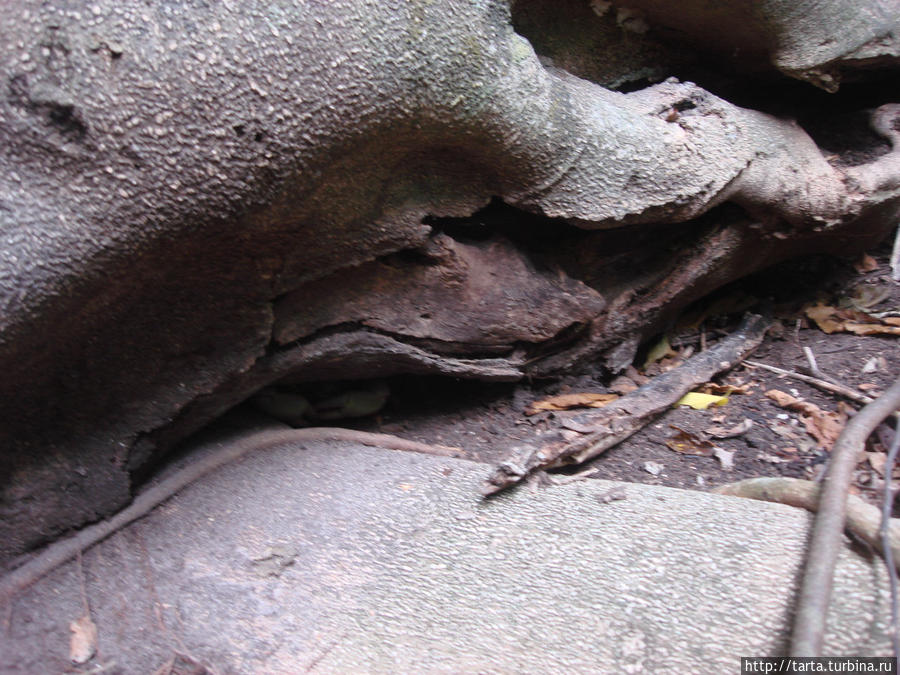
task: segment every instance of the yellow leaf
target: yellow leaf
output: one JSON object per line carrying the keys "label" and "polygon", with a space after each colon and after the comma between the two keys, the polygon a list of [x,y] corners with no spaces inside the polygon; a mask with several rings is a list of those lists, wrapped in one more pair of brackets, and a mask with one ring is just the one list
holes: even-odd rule
{"label": "yellow leaf", "polygon": [[723,406],[727,404],[729,400],[727,396],[723,396],[694,392],[690,392],[675,403],[675,407],[679,406],[686,405],[696,410],[706,410],[710,405]]}
{"label": "yellow leaf", "polygon": [[643,367],[645,369],[652,364],[661,360],[668,356],[675,356],[678,354],[672,348],[669,342],[668,336],[664,335],[649,351]]}
{"label": "yellow leaf", "polygon": [[525,415],[533,415],[543,411],[556,411],[582,407],[600,408],[619,398],[618,394],[583,392],[554,396],[530,403],[525,410]]}

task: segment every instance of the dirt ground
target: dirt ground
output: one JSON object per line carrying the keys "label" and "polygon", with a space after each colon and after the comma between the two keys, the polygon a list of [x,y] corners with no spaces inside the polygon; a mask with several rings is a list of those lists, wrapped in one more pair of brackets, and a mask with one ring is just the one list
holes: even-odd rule
{"label": "dirt ground", "polygon": [[[716,382],[738,386],[747,393],[732,393],[724,406],[700,410],[683,407],[671,410],[634,436],[578,470],[596,468],[595,477],[702,490],[745,478],[762,476],[819,477],[826,464],[831,442],[827,436],[840,428],[845,415],[852,415],[861,405],[825,392],[806,383],[744,364],[718,378]],[[786,263],[718,291],[684,313],[708,314],[699,328],[684,329],[674,324],[667,334],[674,351],[684,357],[686,349],[700,350],[701,333],[708,345],[734,328],[741,314],[728,309],[745,307],[748,298],[773,302],[778,322],[750,359],[800,373],[810,366],[803,349],[809,347],[821,373],[865,395],[876,396],[900,376],[900,355],[896,334],[860,335],[847,332],[827,333],[805,315],[805,309],[819,302],[835,307],[848,305],[877,315],[900,316],[900,285],[891,279],[889,240],[867,256],[852,261],[810,259]],[[557,394],[583,392],[610,392],[610,380],[599,369],[556,380],[504,385],[431,378],[398,378],[391,381],[391,397],[379,416],[354,423],[356,428],[391,433],[417,440],[461,447],[476,461],[491,463],[504,458],[516,445],[534,443],[541,432],[560,427],[558,413],[524,414],[529,403]],[[882,486],[886,436],[869,439],[869,457],[858,465],[854,491],[870,499]],[[679,432],[673,426],[734,455],[730,470],[715,456],[683,454],[668,447],[665,443]],[[774,389],[819,407],[823,415],[809,422],[802,412],[786,409],[764,394]],[[710,431],[746,428],[750,428],[729,439],[710,438]],[[677,356],[647,366],[647,376],[678,362]],[[654,339],[637,355],[636,364],[642,369]]]}

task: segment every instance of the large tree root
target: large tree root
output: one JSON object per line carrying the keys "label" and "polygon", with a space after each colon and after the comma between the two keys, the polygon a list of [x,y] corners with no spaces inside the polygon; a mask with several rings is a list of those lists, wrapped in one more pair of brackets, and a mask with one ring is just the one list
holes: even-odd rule
{"label": "large tree root", "polygon": [[421,443],[390,435],[341,428],[321,427],[281,429],[255,433],[224,445],[211,454],[188,465],[138,495],[130,505],[110,518],[84,528],[67,538],[54,542],[30,560],[5,575],[0,581],[0,605],[4,604],[17,594],[62,564],[141,517],[192,483],[209,473],[248,454],[288,443],[297,444],[316,442],[344,442],[394,450],[418,452],[433,455],[458,457],[463,453],[457,448]]}
{"label": "large tree root", "polygon": [[[762,477],[735,482],[722,486],[712,491],[720,494],[778,503],[805,509],[814,513],[818,510],[819,501],[822,491],[821,484],[806,480],[782,477]],[[870,546],[882,553],[883,549],[880,533],[881,514],[878,508],[865,502],[855,495],[848,495],[845,529]],[[890,545],[896,565],[900,563],[900,519],[892,519],[890,523]]]}
{"label": "large tree root", "polygon": [[707,351],[693,357],[677,368],[658,376],[642,387],[596,412],[583,414],[577,422],[571,420],[566,423],[567,427],[585,434],[582,438],[570,443],[552,444],[521,459],[508,459],[497,466],[482,488],[482,493],[487,497],[519,482],[535,471],[584,462],[597,456],[629,437],[655,419],[693,388],[737,364],[762,342],[770,322],[760,315],[747,315],[738,331]]}

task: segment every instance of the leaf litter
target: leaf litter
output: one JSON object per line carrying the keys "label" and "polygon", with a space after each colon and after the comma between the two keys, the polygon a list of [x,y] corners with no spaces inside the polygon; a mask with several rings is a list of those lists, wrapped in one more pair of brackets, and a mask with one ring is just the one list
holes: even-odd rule
{"label": "leaf litter", "polygon": [[782,391],[773,389],[766,392],[765,396],[783,408],[799,413],[806,430],[818,443],[822,449],[830,451],[841,432],[846,424],[847,414],[842,412],[837,413],[824,411],[816,405],[810,402],[802,400]]}
{"label": "leaf litter", "polygon": [[819,328],[828,335],[839,332],[847,332],[862,336],[879,335],[900,335],[900,317],[885,317],[880,319],[865,312],[855,309],[843,309],[820,303],[805,308],[805,315],[814,321]]}

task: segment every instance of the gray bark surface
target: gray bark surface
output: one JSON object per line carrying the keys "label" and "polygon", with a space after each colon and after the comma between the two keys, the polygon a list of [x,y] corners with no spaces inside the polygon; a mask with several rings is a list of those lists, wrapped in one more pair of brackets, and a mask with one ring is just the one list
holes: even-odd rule
{"label": "gray bark surface", "polygon": [[[98,664],[116,663],[123,673],[153,673],[177,652],[224,673],[443,673],[677,672],[713,674],[736,671],[740,656],[783,654],[789,638],[791,601],[802,564],[811,516],[800,508],[663,487],[594,481],[507,493],[489,502],[480,502],[473,488],[484,476],[485,466],[464,460],[362,447],[354,443],[287,441],[261,449],[197,482],[156,511],[84,554],[82,571],[73,560],[11,601],[8,629],[0,633],[0,647],[9,673],[60,672],[66,668],[68,623],[84,612],[80,590],[83,579],[98,632]],[[886,574],[879,560],[848,545],[842,546],[826,644],[829,656],[889,654]],[[599,499],[614,486],[624,487],[627,498],[606,503]]]}
{"label": "gray bark surface", "polygon": [[[0,560],[123,507],[131,495],[131,477],[190,433],[271,382],[414,373],[508,380],[557,372],[613,349],[615,363],[675,310],[727,281],[798,253],[847,251],[877,240],[896,222],[900,176],[896,105],[879,108],[864,162],[830,161],[797,124],[732,104],[691,83],[669,79],[627,94],[605,88],[539,58],[504,2],[313,3],[70,2],[53,6],[33,0],[16,3],[0,15],[0,289]],[[506,235],[468,243],[447,238],[434,222],[473,215],[493,198],[556,227],[585,230],[537,256]],[[778,68],[809,70],[872,49],[878,32],[860,18],[850,50],[822,53],[798,43],[777,52]],[[797,36],[791,8],[770,2],[773,36]],[[840,15],[818,2],[827,32],[840,24]],[[872,0],[864,16],[877,12],[895,12]],[[877,57],[897,67],[890,45]],[[736,19],[717,15],[708,21],[727,27]],[[623,251],[622,237],[638,242]]]}

